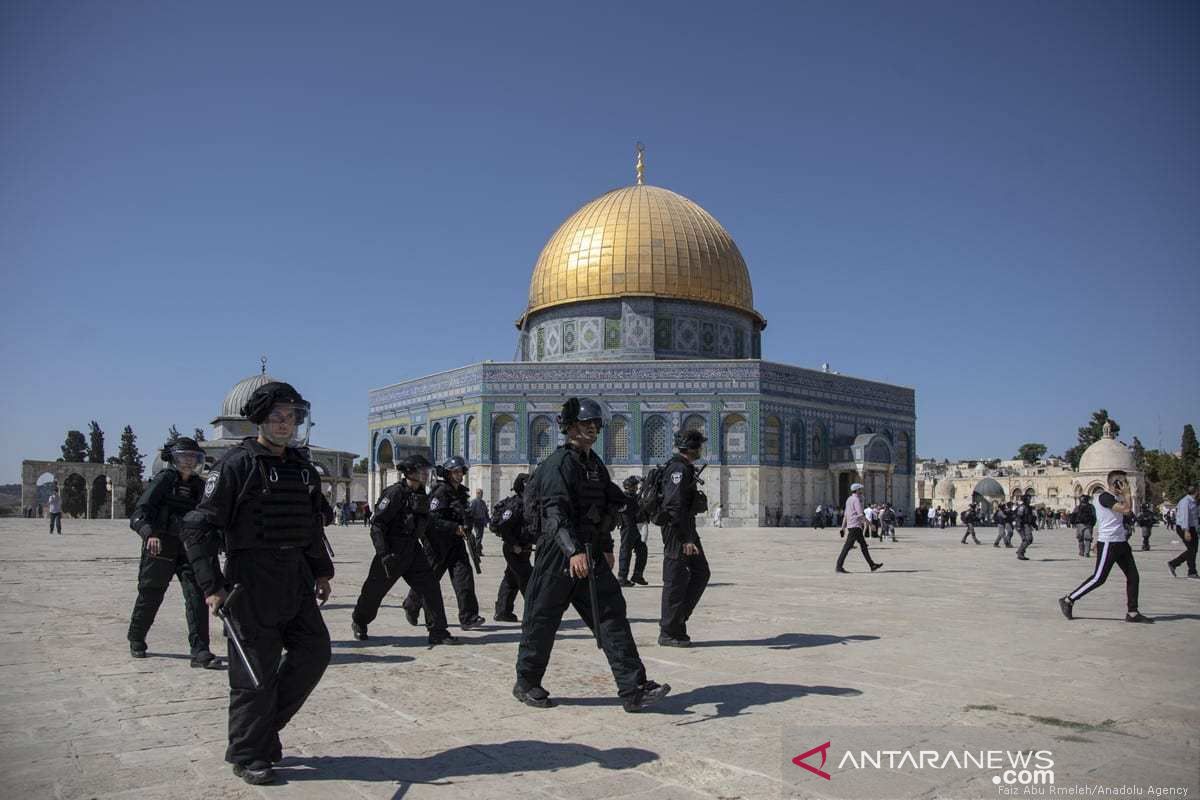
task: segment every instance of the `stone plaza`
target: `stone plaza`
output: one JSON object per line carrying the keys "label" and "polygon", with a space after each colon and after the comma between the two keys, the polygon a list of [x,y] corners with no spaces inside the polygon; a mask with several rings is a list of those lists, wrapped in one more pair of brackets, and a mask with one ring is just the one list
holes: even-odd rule
{"label": "stone plaza", "polygon": [[[854,553],[846,576],[832,572],[840,542],[836,529],[738,528],[704,532],[714,579],[689,629],[697,643],[689,651],[656,647],[661,544],[651,532],[650,587],[626,590],[635,635],[650,677],[674,687],[664,703],[638,716],[622,712],[605,660],[574,612],[568,611],[545,683],[559,704],[550,710],[527,709],[510,696],[519,625],[488,623],[457,647],[426,648],[423,630],[406,625],[394,590],[365,643],[350,637],[350,612],[372,552],[364,527],[328,528],[338,572],[325,616],[333,640],[333,660],[323,680],[284,735],[283,786],[247,787],[224,764],[227,675],[189,668],[180,591],[172,587],[149,637],[150,659],[131,661],[124,638],[134,594],[139,541],[122,520],[64,521],[64,536],[47,536],[44,520],[0,519],[0,709],[0,773],[4,796],[16,798],[557,798],[749,799],[781,797],[1007,797],[986,770],[923,771],[903,780],[883,771],[848,773],[831,757],[827,782],[789,761],[850,726],[894,733],[899,748],[954,745],[953,741],[928,742],[929,730],[1054,751],[1055,787],[1094,785],[1199,789],[1197,736],[1200,729],[1200,581],[1172,578],[1163,563],[1180,549],[1175,538],[1156,528],[1151,553],[1136,553],[1142,577],[1142,608],[1155,625],[1125,625],[1123,581],[1119,572],[1076,607],[1077,620],[1064,621],[1054,601],[1090,573],[1069,530],[1039,532],[1028,564],[989,544],[995,529],[979,529],[984,545],[959,545],[962,530],[899,529],[899,541],[872,545],[886,567],[872,575]],[[498,539],[488,534],[478,595],[488,618],[501,572]],[[214,627],[214,650],[224,656],[225,645]],[[852,744],[833,736],[834,751]]]}

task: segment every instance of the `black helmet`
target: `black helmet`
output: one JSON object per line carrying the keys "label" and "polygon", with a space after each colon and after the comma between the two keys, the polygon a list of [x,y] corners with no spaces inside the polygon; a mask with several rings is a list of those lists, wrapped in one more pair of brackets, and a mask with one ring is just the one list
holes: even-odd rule
{"label": "black helmet", "polygon": [[556,418],[561,432],[565,433],[570,424],[590,420],[596,420],[602,428],[604,416],[600,405],[596,401],[586,398],[581,399],[572,397],[563,404],[561,414]]}
{"label": "black helmet", "polygon": [[701,431],[694,429],[687,429],[676,432],[674,439],[674,444],[677,450],[689,450],[700,449],[703,444],[707,440]]}
{"label": "black helmet", "polygon": [[633,475],[624,479],[622,486],[627,491],[631,491],[635,490],[639,487],[641,479],[639,476]]}
{"label": "black helmet", "polygon": [[399,466],[400,471],[406,474],[424,469],[430,469],[433,464],[423,455],[418,453],[409,456],[402,461]]}
{"label": "black helmet", "polygon": [[162,461],[169,463],[174,463],[174,457],[190,453],[196,460],[196,466],[203,465],[205,453],[199,444],[191,437],[180,436],[168,441],[163,445],[160,455]]}
{"label": "black helmet", "polygon": [[465,460],[462,456],[455,455],[445,460],[442,465],[442,470],[448,472],[457,469],[461,469],[465,474],[468,470],[468,466]]}
{"label": "black helmet", "polygon": [[522,472],[516,476],[512,484],[512,491],[518,494],[522,494],[526,484],[529,478],[529,474]]}
{"label": "black helmet", "polygon": [[[288,383],[272,381],[265,384],[256,389],[242,407],[240,412],[243,417],[256,424],[260,424],[265,421],[270,410],[275,405],[281,403],[287,403],[307,409],[309,405],[295,389]],[[297,417],[297,424],[303,423],[304,419]]]}

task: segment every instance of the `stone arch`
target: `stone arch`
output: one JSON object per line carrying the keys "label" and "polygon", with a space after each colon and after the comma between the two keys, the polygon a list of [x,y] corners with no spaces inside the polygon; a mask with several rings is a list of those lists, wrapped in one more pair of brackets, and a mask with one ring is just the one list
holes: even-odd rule
{"label": "stone arch", "polygon": [[476,428],[476,417],[472,415],[467,417],[464,423],[463,434],[463,453],[469,464],[474,464],[480,460]]}
{"label": "stone arch", "polygon": [[647,417],[643,423],[643,463],[659,463],[669,458],[670,446],[668,441],[669,427],[666,417],[658,414],[654,414]]}
{"label": "stone arch", "polygon": [[440,422],[436,422],[432,424],[430,431],[430,444],[432,452],[434,465],[439,464],[444,460],[442,426]]}
{"label": "stone arch", "polygon": [[788,434],[788,457],[792,462],[803,463],[806,450],[806,444],[805,425],[803,420],[799,419],[794,419],[789,423]]}
{"label": "stone arch", "polygon": [[534,418],[530,424],[529,452],[531,464],[538,464],[554,452],[556,444],[551,421],[549,417],[542,415]]}
{"label": "stone arch", "polygon": [[92,477],[88,484],[88,494],[87,499],[89,519],[111,518],[112,512],[109,494],[109,478],[102,474]]}
{"label": "stone arch", "polygon": [[615,463],[626,463],[630,461],[629,423],[627,417],[620,415],[613,415],[609,421],[605,431],[605,453],[609,461]]}
{"label": "stone arch", "polygon": [[[63,513],[87,517],[95,516],[108,517],[126,515],[133,498],[128,496],[128,471],[124,465],[95,463],[33,460],[22,460],[21,509],[32,509],[35,514],[38,503],[38,483],[44,475],[49,475],[64,503]],[[67,481],[72,475],[76,478],[71,483],[72,491],[79,493],[68,504]],[[104,500],[88,500],[93,494]]]}
{"label": "stone arch", "polygon": [[88,481],[78,471],[69,471],[64,477],[60,484],[60,495],[62,499],[62,505],[63,513],[72,517],[87,516],[87,499],[89,491]]}
{"label": "stone arch", "polygon": [[749,433],[747,419],[742,415],[735,412],[724,417],[722,428],[722,457],[744,458],[749,452]]}
{"label": "stone arch", "polygon": [[450,420],[447,426],[447,432],[446,437],[447,443],[446,456],[451,457],[457,455],[466,457],[461,447],[461,429],[458,420]]}
{"label": "stone arch", "polygon": [[394,464],[394,446],[389,436],[380,437],[377,444],[375,456],[375,462],[377,467],[384,466],[390,466]]}
{"label": "stone arch", "polygon": [[[700,414],[689,414],[683,421],[681,429],[685,431],[695,430],[698,431],[708,439],[707,421],[704,415]],[[700,450],[702,459],[708,451],[708,444],[707,440]]]}
{"label": "stone arch", "polygon": [[491,457],[493,463],[502,463],[506,456],[510,458],[516,454],[518,449],[517,434],[517,422],[513,416],[506,414],[500,414],[493,417],[492,426],[492,450]]}
{"label": "stone arch", "polygon": [[822,421],[815,421],[812,426],[813,431],[809,439],[809,463],[813,465],[820,465],[827,464],[829,455],[828,442],[828,429]]}
{"label": "stone arch", "polygon": [[774,414],[769,414],[764,418],[763,427],[763,437],[761,449],[761,454],[764,460],[777,461],[781,458],[782,450],[782,427],[780,417]]}

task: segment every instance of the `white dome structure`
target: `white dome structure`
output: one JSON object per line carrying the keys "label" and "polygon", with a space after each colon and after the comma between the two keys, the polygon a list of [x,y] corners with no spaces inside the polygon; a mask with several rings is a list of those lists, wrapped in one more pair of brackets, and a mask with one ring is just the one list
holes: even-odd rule
{"label": "white dome structure", "polygon": [[1138,472],[1131,449],[1117,441],[1113,433],[1111,424],[1106,421],[1102,437],[1086,449],[1080,458],[1079,471],[1089,473],[1107,473],[1114,470],[1120,470],[1130,473]]}

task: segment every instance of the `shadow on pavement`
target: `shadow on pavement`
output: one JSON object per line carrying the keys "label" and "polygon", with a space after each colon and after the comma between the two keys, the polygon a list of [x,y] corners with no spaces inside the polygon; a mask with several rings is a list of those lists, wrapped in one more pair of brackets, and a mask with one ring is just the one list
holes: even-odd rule
{"label": "shadow on pavement", "polygon": [[824,634],[787,633],[759,639],[693,641],[692,648],[713,647],[728,647],[761,646],[777,650],[786,650],[848,643],[858,641],[874,641],[881,637],[873,635],[852,635],[844,636]]}
{"label": "shadow on pavement", "polygon": [[637,748],[614,748],[606,750],[585,745],[531,740],[516,740],[507,742],[462,746],[424,757],[334,756],[296,756],[285,759],[276,770],[284,782],[348,780],[399,783],[392,800],[403,798],[412,785],[454,786],[454,778],[548,771],[595,763],[606,769],[618,770],[632,768],[657,760],[657,753]]}

